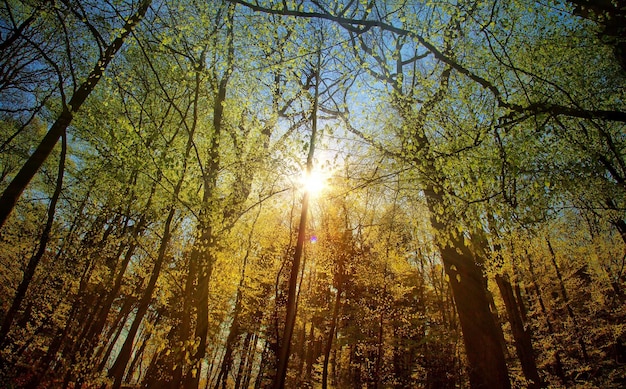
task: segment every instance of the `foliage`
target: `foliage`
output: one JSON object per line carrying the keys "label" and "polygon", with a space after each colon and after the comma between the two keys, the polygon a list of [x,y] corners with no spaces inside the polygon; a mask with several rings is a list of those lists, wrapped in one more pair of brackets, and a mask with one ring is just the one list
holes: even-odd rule
{"label": "foliage", "polygon": [[[313,168],[328,175],[324,188],[311,196],[302,264],[297,281],[297,311],[286,380],[288,387],[403,387],[448,388],[497,382],[499,387],[622,387],[625,381],[626,215],[625,100],[623,11],[609,1],[484,1],[430,2],[354,1],[64,1],[5,1],[0,8],[0,186],[5,191],[58,120],[70,111],[65,133],[68,149],[59,201],[54,201],[61,148],[52,148],[0,230],[0,320],[10,325],[0,340],[0,385],[20,387],[60,387],[141,385],[145,387],[270,387],[276,377],[288,298],[288,285],[298,232],[303,173],[314,123],[318,134]],[[497,364],[490,372],[477,362],[479,339]],[[129,32],[124,26],[139,8],[150,3],[144,18]],[[45,251],[29,279],[29,262],[45,239]],[[91,88],[75,111],[68,103],[87,86]],[[104,54],[121,35],[124,43],[103,63]],[[542,382],[531,382],[526,350]],[[52,205],[56,208],[49,235],[44,229]],[[95,68],[104,75],[91,86],[89,79]],[[16,317],[5,320],[15,300],[19,306]],[[17,297],[25,279],[28,286],[22,300]]]}

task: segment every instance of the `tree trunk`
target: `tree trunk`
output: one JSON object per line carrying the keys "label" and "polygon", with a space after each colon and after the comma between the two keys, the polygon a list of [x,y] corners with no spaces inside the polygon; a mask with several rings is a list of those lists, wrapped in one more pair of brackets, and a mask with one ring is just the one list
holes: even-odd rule
{"label": "tree trunk", "polygon": [[[96,347],[107,322],[113,303],[118,296],[128,265],[138,246],[138,239],[145,222],[145,215],[142,215],[141,219],[133,229],[133,234],[130,239],[130,243],[126,250],[120,266],[117,272],[112,288],[106,295],[106,299],[100,304],[97,314],[93,320],[86,333],[81,339],[81,344],[80,348],[82,354],[92,353]],[[156,184],[153,188],[153,193],[156,188]]]}
{"label": "tree trunk", "polygon": [[[110,331],[108,331],[110,335],[106,336],[108,342],[108,346],[101,358],[98,354],[93,360],[94,362],[100,358],[100,363],[98,366],[98,371],[101,371],[105,368],[109,358],[120,336],[123,331],[128,318],[134,307],[134,299],[128,298],[125,302],[120,313],[111,327]],[[104,350],[105,342],[102,346],[101,350]]]}
{"label": "tree trunk", "polygon": [[201,226],[199,241],[195,243],[194,252],[191,257],[191,261],[198,260],[198,278],[195,297],[197,317],[194,338],[199,340],[194,352],[189,369],[185,378],[184,389],[197,389],[198,387],[202,364],[206,351],[209,319],[209,301],[208,297],[209,293],[209,283],[213,268],[213,264],[215,259],[215,238],[213,234],[213,229],[209,226]]}
{"label": "tree trunk", "polygon": [[[220,379],[223,387],[225,389],[228,375],[232,367],[233,357],[233,351],[236,345],[239,336],[241,332],[240,322],[241,318],[243,293],[245,282],[246,270],[252,244],[252,239],[254,231],[254,227],[258,218],[260,212],[260,208],[250,230],[247,241],[247,248],[243,260],[239,283],[237,291],[234,310],[232,316],[233,317],[226,343],[224,357],[216,380],[215,389],[219,389]],[[244,352],[247,352],[247,347],[249,343],[249,338],[247,337],[243,348],[242,349],[241,362],[244,358]],[[241,376],[241,369],[237,374]],[[250,331],[247,335],[250,336]]]}
{"label": "tree trunk", "polygon": [[228,11],[226,54],[227,59],[226,69],[218,84],[217,94],[215,95],[213,107],[213,132],[209,146],[208,161],[203,178],[204,184],[203,204],[204,210],[204,215],[201,214],[198,230],[198,241],[195,242],[191,260],[198,260],[198,279],[195,297],[196,301],[196,326],[194,338],[200,340],[191,358],[190,367],[185,378],[184,389],[197,389],[203,360],[206,352],[208,327],[208,305],[209,283],[215,259],[216,236],[212,223],[210,213],[215,211],[215,192],[220,166],[220,137],[223,129],[224,105],[226,101],[226,96],[228,81],[233,70],[234,54],[234,35],[233,30],[235,5],[229,3]]}
{"label": "tree trunk", "polygon": [[495,279],[505,305],[515,343],[515,347],[519,358],[524,375],[528,382],[528,388],[533,389],[542,387],[542,382],[539,375],[535,358],[530,331],[526,329],[524,323],[519,305],[516,299],[511,285],[508,279],[505,275],[496,274]]}
{"label": "tree trunk", "polygon": [[[435,230],[443,234],[437,241],[446,273],[449,279],[462,330],[468,364],[468,369],[470,384],[473,389],[483,388],[496,389],[502,388],[506,389],[511,388],[499,330],[490,309],[490,304],[486,292],[484,276],[475,257],[465,244],[463,236],[445,232],[450,231],[450,226],[444,224],[440,215],[446,216],[449,208],[442,196],[443,188],[434,188],[432,184],[428,184],[425,190],[426,199],[429,210],[431,223]],[[431,171],[435,171],[434,162],[430,165]]]}
{"label": "tree trunk", "polygon": [[109,371],[108,376],[114,379],[113,389],[120,389],[126,367],[130,359],[134,340],[144,316],[148,310],[157,281],[163,264],[165,260],[167,249],[171,235],[171,224],[175,211],[173,204],[170,208],[165,224],[164,230],[154,267],[147,286],[141,299],[135,316],[122,347],[115,362]]}
{"label": "tree trunk", "polygon": [[[142,383],[142,388],[153,389],[172,389],[181,387],[173,382],[180,383],[180,380],[174,381],[173,379],[175,359],[181,351],[182,349],[177,352],[172,353],[168,353],[171,349],[166,348],[161,351],[154,354],[146,373]],[[175,342],[180,330],[178,327],[172,327],[167,336],[167,344],[171,345]]]}
{"label": "tree trunk", "polygon": [[[143,355],[151,337],[151,333],[147,333],[141,337],[143,338],[140,346],[138,350],[136,350],[135,354],[131,362],[127,372],[126,378],[126,382],[131,382],[138,365],[138,362],[142,359]],[[155,325],[159,320],[160,316],[157,316],[153,325]]]}
{"label": "tree trunk", "polygon": [[101,78],[104,72],[136,25],[142,20],[151,4],[151,0],[143,0],[134,15],[129,18],[121,29],[121,34],[111,42],[97,62],[87,78],[75,92],[67,105],[63,102],[64,106],[62,112],[53,124],[36,149],[13,179],[0,198],[0,228],[2,228],[24,190],[51,152],[72,121],[74,115],[92,92]]}
{"label": "tree trunk", "polygon": [[566,377],[561,359],[559,347],[554,340],[555,331],[549,314],[547,311],[534,271],[534,265],[531,257],[526,251],[526,256],[528,263],[533,287],[541,310],[542,315],[545,319],[548,328],[549,334],[555,344],[554,356],[555,360],[555,372],[556,374],[564,385],[568,385],[568,381]]}
{"label": "tree trunk", "polygon": [[220,384],[225,389],[227,381],[228,375],[231,369],[233,360],[233,352],[240,334],[239,317],[241,310],[241,301],[242,285],[240,284],[237,293],[234,312],[233,313],[233,320],[230,327],[229,332],[225,346],[224,356],[215,383],[214,389],[219,389]]}
{"label": "tree trunk", "polygon": [[589,360],[588,354],[586,349],[586,345],[579,327],[578,322],[572,307],[570,303],[569,297],[566,289],[560,269],[556,261],[556,255],[549,240],[547,238],[546,240],[550,254],[551,262],[555,270],[557,277],[559,281],[559,285],[568,315],[572,321],[577,341],[580,347],[581,352],[584,362],[588,362]]}
{"label": "tree trunk", "polygon": [[234,386],[234,388],[239,388],[243,377],[245,368],[251,351],[250,348],[251,343],[252,333],[248,332],[245,338],[243,345],[241,349],[242,351],[240,361]]}
{"label": "tree trunk", "polygon": [[322,389],[327,389],[328,385],[328,369],[330,354],[335,336],[335,332],[338,320],[340,310],[342,291],[341,289],[338,289],[336,294],[330,328],[324,351],[324,356],[322,376]]}
{"label": "tree trunk", "polygon": [[56,186],[48,208],[46,224],[39,241],[39,246],[36,252],[30,259],[24,272],[23,278],[18,286],[15,296],[0,328],[0,349],[6,346],[7,337],[12,324],[15,319],[21,304],[25,297],[31,281],[40,262],[44,255],[50,236],[56,210],[56,206],[62,190],[65,167],[65,160],[67,149],[67,145],[66,136],[64,135],[61,149]]}
{"label": "tree trunk", "polygon": [[299,382],[303,381],[305,377],[303,375],[304,367],[306,356],[306,335],[307,319],[308,318],[304,317],[300,320],[302,321],[302,325],[299,330],[296,342],[297,342],[298,348],[296,352],[299,357],[297,371],[297,375]]}
{"label": "tree trunk", "polygon": [[[298,278],[300,270],[300,264],[304,247],[306,228],[306,224],[310,194],[306,190],[302,197],[300,221],[297,240],[290,273],[286,310],[286,316],[284,329],[277,361],[277,371],[273,385],[273,389],[284,389],[291,346],[291,341],[295,324],[297,304],[296,290],[298,286]],[[317,52],[317,64],[315,72],[315,84],[311,116],[311,126],[312,130],[309,145],[306,168],[306,173],[310,175],[312,171],[316,140],[318,104],[319,95],[321,51]]]}
{"label": "tree trunk", "polygon": [[452,71],[451,67],[445,67],[441,75],[439,89],[429,100],[420,105],[419,111],[415,112],[413,106],[416,103],[411,96],[394,95],[394,104],[405,123],[408,138],[415,144],[416,150],[410,161],[424,174],[423,189],[431,225],[435,233],[435,238],[452,291],[462,331],[468,363],[469,382],[472,388],[509,389],[510,385],[506,363],[501,329],[494,319],[487,294],[486,283],[480,264],[480,260],[465,243],[466,238],[462,232],[457,231],[456,227],[462,225],[454,211],[453,205],[448,198],[446,183],[450,181],[438,162],[424,128],[424,121],[429,109],[440,101],[445,95],[448,88],[448,80]]}
{"label": "tree trunk", "polygon": [[252,374],[252,370],[256,356],[257,345],[259,339],[257,333],[255,333],[252,340],[250,350],[247,359],[245,372],[243,378],[243,382],[241,386],[237,386],[237,381],[234,389],[240,389],[241,387],[245,388],[249,388],[249,386]]}
{"label": "tree trunk", "polygon": [[261,361],[259,367],[259,371],[255,381],[254,389],[260,389],[262,385],[264,378],[266,370],[270,363],[268,361],[270,357],[270,343],[266,340],[261,357]]}

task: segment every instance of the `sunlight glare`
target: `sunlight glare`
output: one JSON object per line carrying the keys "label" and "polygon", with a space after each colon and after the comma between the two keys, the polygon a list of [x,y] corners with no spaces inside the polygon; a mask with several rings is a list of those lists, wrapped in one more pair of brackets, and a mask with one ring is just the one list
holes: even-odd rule
{"label": "sunlight glare", "polygon": [[304,173],[301,179],[301,183],[304,190],[308,192],[311,195],[317,195],[325,189],[327,185],[328,176],[323,172],[315,170],[308,174]]}

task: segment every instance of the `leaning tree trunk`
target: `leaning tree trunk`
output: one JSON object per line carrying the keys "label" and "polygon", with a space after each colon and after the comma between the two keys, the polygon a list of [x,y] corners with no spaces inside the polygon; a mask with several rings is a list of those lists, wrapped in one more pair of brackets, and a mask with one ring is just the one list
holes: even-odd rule
{"label": "leaning tree trunk", "polygon": [[24,272],[23,278],[18,286],[15,296],[10,307],[5,316],[0,329],[0,347],[6,346],[7,337],[12,324],[16,317],[21,304],[25,297],[31,281],[40,262],[45,252],[49,239],[53,224],[58,200],[62,190],[67,148],[66,136],[64,136],[62,144],[56,186],[48,208],[46,224],[40,238],[38,250],[30,259]]}
{"label": "leaning tree trunk", "polygon": [[[484,275],[480,264],[480,260],[467,245],[463,234],[456,231],[458,224],[458,216],[454,214],[453,205],[448,201],[444,184],[447,180],[446,175],[438,165],[423,127],[423,117],[411,112],[404,107],[405,101],[399,99],[396,103],[410,130],[418,151],[412,159],[413,163],[420,168],[426,178],[423,191],[430,216],[430,222],[435,234],[435,238],[450,285],[462,331],[468,365],[468,373],[471,388],[509,389],[510,385],[504,352],[504,342],[501,329],[495,320],[490,308],[490,301]],[[434,104],[438,100],[436,95],[430,103]],[[440,93],[448,82],[444,81]]]}
{"label": "leaning tree trunk", "polygon": [[135,317],[127,334],[123,345],[115,361],[108,374],[114,380],[113,389],[120,389],[127,365],[130,360],[134,340],[144,316],[147,312],[153,295],[160,272],[166,257],[166,253],[171,235],[171,225],[175,212],[175,208],[172,204],[170,208],[167,219],[165,223],[163,236],[161,240],[157,258],[152,273],[145,291],[140,301]]}
{"label": "leaning tree trunk", "polygon": [[[527,384],[529,389],[538,389],[543,385],[537,367],[535,355],[532,344],[532,339],[530,329],[525,326],[525,310],[522,298],[516,299],[515,293],[511,284],[508,274],[504,273],[495,275],[495,280],[504,303],[514,340],[515,349],[521,365],[524,376],[528,382]],[[492,252],[501,261],[503,261],[501,244],[497,242],[493,242],[493,250],[488,243],[488,239],[482,231],[475,234],[479,241],[478,246],[479,244],[487,259]],[[495,219],[491,213],[487,213],[488,228],[498,237]]]}
{"label": "leaning tree trunk", "polygon": [[144,17],[152,1],[148,0],[143,0],[135,13],[128,19],[120,30],[121,34],[111,42],[99,59],[85,81],[83,82],[72,96],[68,104],[64,104],[63,110],[35,150],[22,167],[5,190],[0,198],[0,228],[3,226],[25,188],[48,157],[51,152],[72,121],[75,114],[95,88],[109,64],[114,58],[126,39],[130,35],[134,28]]}

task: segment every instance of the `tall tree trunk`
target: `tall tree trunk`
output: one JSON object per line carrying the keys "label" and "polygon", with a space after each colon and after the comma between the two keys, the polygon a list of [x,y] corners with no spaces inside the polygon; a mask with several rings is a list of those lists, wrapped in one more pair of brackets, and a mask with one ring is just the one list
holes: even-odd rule
{"label": "tall tree trunk", "polygon": [[521,304],[516,300],[513,289],[506,275],[496,274],[495,279],[504,302],[515,343],[516,351],[525,377],[528,381],[527,388],[533,389],[542,387],[542,382],[539,375],[535,358],[530,331],[525,326],[519,305]]}
{"label": "tall tree trunk", "polygon": [[[503,348],[501,333],[491,311],[484,276],[478,260],[464,241],[464,235],[450,232],[453,225],[445,224],[454,220],[454,216],[443,196],[444,188],[440,186],[435,187],[433,183],[428,183],[424,191],[430,214],[431,226],[440,234],[437,241],[446,273],[448,275],[462,331],[468,363],[469,380],[472,388],[506,389],[511,388]],[[426,162],[426,169],[434,178],[441,177],[433,159]],[[445,181],[441,178],[434,181],[440,183]]]}
{"label": "tall tree trunk", "polygon": [[[152,336],[152,332],[148,331],[144,331],[141,342],[141,346],[139,346],[139,350],[136,351],[132,361],[130,363],[126,377],[126,382],[131,382],[136,371],[138,366],[141,367],[141,361],[144,357],[144,354]],[[155,328],[161,319],[161,314],[160,312],[155,315],[156,317],[152,320],[152,327]],[[139,377],[141,379],[141,371]],[[141,380],[138,381],[141,382]]]}
{"label": "tall tree trunk", "polygon": [[534,264],[531,257],[527,251],[526,256],[528,262],[532,285],[540,307],[542,315],[545,319],[548,329],[550,338],[555,345],[554,355],[555,361],[555,372],[556,374],[564,385],[568,385],[568,381],[563,366],[561,359],[561,353],[557,344],[554,340],[554,336],[555,332],[554,327],[550,318],[550,315],[546,308],[543,298],[534,270]]}
{"label": "tall tree trunk", "polygon": [[[243,377],[245,368],[250,354],[251,352],[250,348],[252,336],[253,335],[251,332],[247,332],[243,345],[241,349],[241,355],[238,369],[237,374],[234,385],[234,388],[239,388]],[[224,388],[225,389],[225,385]]]}
{"label": "tall tree trunk", "polygon": [[[174,349],[174,353],[171,353],[171,348],[165,348],[159,352],[155,352],[148,368],[142,382],[142,388],[153,389],[170,389],[179,388],[181,385],[175,385],[173,382],[180,383],[180,380],[174,382],[173,378],[175,361],[174,357],[177,357],[177,354],[181,353],[183,349],[178,350]],[[167,344],[171,345],[176,341],[180,330],[178,327],[172,327],[168,333],[166,340]]]}
{"label": "tall tree trunk", "polygon": [[312,377],[313,365],[316,359],[315,348],[316,339],[315,336],[315,327],[313,322],[311,322],[309,334],[307,343],[306,352],[306,364],[305,381],[310,382]]}
{"label": "tall tree trunk", "polygon": [[[127,372],[126,379],[125,377],[126,382],[132,382],[133,376],[136,372],[139,361],[143,358],[144,353],[147,346],[151,337],[151,333],[147,331],[142,337],[141,344],[139,348],[135,353]],[[153,324],[154,326],[158,323],[160,316],[157,316]]]}
{"label": "tall tree trunk", "polygon": [[185,378],[184,389],[197,389],[199,384],[200,375],[202,368],[202,362],[206,353],[209,319],[209,283],[212,272],[215,259],[215,247],[216,243],[213,228],[205,225],[200,227],[200,236],[198,241],[194,245],[194,251],[191,256],[191,261],[198,260],[197,286],[195,290],[196,326],[194,336],[198,343],[192,356],[190,367]]}
{"label": "tall tree trunk", "polygon": [[[242,332],[240,324],[242,308],[243,291],[245,284],[246,271],[255,227],[261,208],[259,206],[259,210],[252,224],[247,239],[247,245],[246,252],[243,259],[239,283],[236,296],[234,310],[232,316],[233,317],[226,343],[224,357],[216,380],[215,389],[219,388],[220,380],[222,383],[222,387],[225,389],[228,375],[231,369],[233,360],[233,352],[240,334]],[[247,342],[243,349],[245,351],[247,347]],[[242,352],[242,361],[244,356]]]}
{"label": "tall tree trunk", "polygon": [[220,138],[224,125],[224,108],[228,82],[233,70],[234,56],[234,34],[233,30],[235,5],[229,3],[226,27],[227,31],[226,54],[226,69],[219,82],[213,105],[213,132],[209,146],[208,163],[205,167],[204,177],[203,212],[198,228],[198,240],[195,242],[191,260],[198,260],[198,278],[195,297],[196,301],[196,326],[194,338],[199,340],[196,348],[191,358],[190,368],[185,379],[184,389],[197,389],[202,367],[202,361],[206,353],[209,317],[208,307],[209,283],[215,260],[216,236],[211,215],[215,211],[215,191],[220,165]]}
{"label": "tall tree trunk", "polygon": [[[146,220],[146,216],[144,213],[133,228],[133,232],[128,246],[118,269],[112,269],[117,271],[112,288],[106,295],[106,297],[100,306],[94,319],[85,335],[81,340],[81,353],[86,354],[93,353],[104,330],[114,301],[118,297],[127,268],[139,244],[138,239],[145,226]],[[153,196],[156,190],[156,183],[155,181],[146,208],[149,207]],[[94,353],[94,358],[98,355]]]}
{"label": "tall tree trunk", "polygon": [[124,303],[118,316],[112,325],[105,338],[108,342],[108,346],[105,351],[104,347],[106,343],[102,345],[101,351],[104,350],[102,355],[96,355],[93,360],[94,362],[100,360],[97,371],[102,371],[106,366],[109,358],[117,342],[125,327],[126,322],[134,307],[136,300],[133,298],[128,298]]}
{"label": "tall tree trunk", "polygon": [[[468,362],[468,370],[471,388],[510,388],[510,384],[501,341],[485,290],[484,276],[474,256],[459,236],[449,236],[446,242],[439,238],[438,243],[446,273],[449,278],[462,331]],[[447,227],[440,222],[437,216],[440,208],[446,206],[439,195],[432,186],[428,185],[425,191],[429,208],[431,213],[431,223],[436,231],[448,231]]]}
{"label": "tall tree trunk", "polygon": [[224,356],[220,365],[219,374],[218,372],[214,389],[219,389],[220,383],[223,389],[226,389],[228,375],[231,369],[233,360],[233,352],[240,334],[240,326],[239,324],[241,308],[242,310],[241,301],[242,286],[241,282],[237,292],[235,305],[235,309],[233,313],[233,320],[230,327],[229,332],[225,346]]}
{"label": "tall tree trunk", "polygon": [[[131,235],[127,241],[120,243],[118,251],[115,255],[106,257],[107,266],[110,270],[110,276],[105,283],[114,282],[109,292],[103,288],[100,297],[96,303],[89,319],[85,323],[75,347],[73,347],[72,360],[86,356],[90,358],[90,363],[82,365],[82,371],[77,373],[79,381],[90,372],[97,371],[96,367],[106,364],[107,360],[97,363],[103,350],[106,346],[108,338],[103,339],[103,333],[106,327],[113,304],[119,294],[127,268],[136,250],[139,246],[139,238],[143,232],[148,221],[147,213],[143,213],[138,221],[130,228],[128,218],[124,221],[121,228],[122,234],[129,228]],[[150,209],[159,181],[157,179],[152,185],[145,207],[146,209]],[[135,199],[133,195],[129,195],[127,201],[123,215],[129,215]],[[139,172],[134,170],[129,181],[131,186],[135,186]],[[123,327],[126,322],[122,322],[118,324]],[[126,193],[132,193],[132,189],[128,189]],[[115,321],[111,327],[117,327]],[[131,302],[126,300],[121,309],[125,304]],[[118,264],[120,256],[122,263]],[[123,318],[118,314],[117,319]]]}
{"label": "tall tree trunk", "polygon": [[559,282],[560,291],[563,298],[568,315],[572,321],[577,341],[580,347],[582,357],[585,362],[589,361],[588,353],[587,352],[585,343],[576,317],[572,307],[570,303],[569,297],[566,289],[560,269],[556,261],[556,255],[549,240],[546,237],[546,240],[550,254],[550,258]]}
{"label": "tall tree trunk", "polygon": [[[172,229],[171,225],[176,211],[175,205],[181,192],[187,170],[187,162],[193,146],[193,140],[194,130],[190,131],[188,137],[179,178],[172,193],[172,197],[165,223],[163,229],[163,234],[159,246],[157,257],[147,286],[139,303],[135,317],[119,353],[114,364],[108,372],[108,376],[114,379],[113,388],[117,389],[120,387],[127,365],[130,360],[134,339],[144,316],[147,312],[163,265],[165,261],[168,247],[172,234]],[[162,173],[158,173],[158,177],[154,182],[148,202],[149,206],[155,192],[157,183],[161,182]],[[162,161],[165,161],[170,146],[174,139],[173,136],[170,141],[166,145],[165,150],[162,154]]]}
{"label": "tall tree trunk", "polygon": [[335,332],[337,325],[340,308],[341,304],[342,290],[338,289],[336,293],[332,317],[327,339],[324,350],[324,355],[322,375],[322,389],[327,389],[328,385],[328,368],[330,355],[332,348],[333,343],[335,336]]}
{"label": "tall tree trunk", "polygon": [[[516,300],[515,294],[512,286],[510,282],[508,274],[504,273],[501,274],[497,273],[494,277],[504,303],[514,340],[515,349],[522,368],[523,373],[527,381],[528,388],[539,388],[543,385],[537,368],[530,329],[526,327],[524,322],[525,314],[525,310],[522,299]],[[495,254],[499,263],[504,263],[501,244],[497,241],[493,243],[493,251],[490,247],[489,240],[482,230],[478,233],[474,234],[477,238],[479,247],[488,259],[490,253]],[[488,226],[494,236],[498,239],[497,224],[493,215],[488,212],[487,217]]]}
{"label": "tall tree trunk", "polygon": [[505,362],[502,346],[496,325],[489,307],[489,303],[485,295],[482,270],[476,265],[472,256],[465,247],[460,246],[463,254],[459,254],[456,247],[447,246],[442,248],[442,254],[444,265],[449,276],[462,330],[467,357],[470,382],[472,388],[510,388],[507,368]]}
{"label": "tall tree trunk", "polygon": [[46,224],[39,241],[39,246],[36,252],[30,259],[24,272],[23,277],[17,289],[15,296],[0,328],[0,349],[6,346],[7,337],[12,324],[25,297],[31,281],[39,264],[45,253],[50,236],[56,210],[57,203],[61,193],[65,168],[65,161],[67,150],[67,137],[63,135],[62,146],[55,189],[48,208]]}
{"label": "tall tree trunk", "polygon": [[238,385],[239,380],[236,381],[235,389],[240,389],[241,387],[245,388],[249,388],[249,386],[252,374],[252,370],[256,356],[257,345],[259,338],[257,333],[255,332],[252,339],[250,349],[247,358],[246,362],[246,366],[242,382],[242,385]]}
{"label": "tall tree trunk", "polygon": [[306,349],[306,334],[307,320],[306,316],[301,318],[302,325],[299,329],[296,342],[298,346],[296,352],[299,357],[297,371],[297,375],[299,382],[303,382],[304,378],[303,374],[305,361]]}
{"label": "tall tree trunk", "polygon": [[126,367],[130,359],[134,340],[144,316],[148,310],[156,284],[166,257],[167,250],[171,236],[171,225],[175,212],[173,204],[170,208],[165,224],[163,235],[160,244],[157,257],[148,284],[140,301],[136,314],[120,351],[115,362],[109,371],[108,376],[114,379],[113,389],[120,389]]}
{"label": "tall tree trunk", "polygon": [[185,285],[182,312],[180,319],[180,323],[172,340],[180,342],[181,348],[177,355],[170,357],[175,359],[174,368],[171,377],[168,377],[159,385],[164,387],[179,388],[183,380],[183,367],[187,364],[186,357],[188,352],[190,356],[192,352],[192,340],[190,339],[191,323],[191,318],[194,295],[194,283],[197,275],[198,265],[192,254],[188,260],[187,273]]}
{"label": "tall tree trunk", "polygon": [[123,44],[125,40],[135,27],[144,17],[151,3],[151,0],[143,0],[134,14],[128,19],[120,30],[120,35],[116,37],[106,49],[93,68],[87,78],[79,87],[72,96],[68,104],[64,104],[62,111],[36,149],[13,179],[0,198],[0,229],[3,226],[25,188],[48,157],[61,136],[65,133],[75,114],[95,88],[109,64],[113,59]]}
{"label": "tall tree trunk", "polygon": [[45,357],[38,368],[39,372],[34,374],[32,378],[25,388],[32,389],[39,387],[40,382],[45,376],[50,368],[51,364],[56,357],[58,352],[68,348],[70,341],[75,340],[73,330],[77,329],[71,323],[82,321],[80,319],[85,316],[89,309],[90,302],[86,294],[88,283],[92,268],[92,263],[87,262],[80,278],[78,290],[75,298],[62,330],[58,334],[54,339],[49,347]]}
{"label": "tall tree trunk", "polygon": [[416,113],[414,107],[416,103],[412,96],[405,96],[399,93],[394,95],[394,105],[404,120],[409,139],[415,144],[416,150],[410,161],[424,174],[423,189],[431,225],[435,233],[435,238],[450,285],[463,335],[468,364],[469,381],[472,388],[509,389],[510,385],[506,363],[501,329],[494,319],[487,294],[485,279],[480,264],[480,260],[465,243],[465,236],[455,229],[461,224],[448,197],[446,184],[449,180],[438,162],[424,128],[425,119],[431,107],[435,106],[446,94],[448,87],[448,82],[452,69],[446,66],[441,75],[439,89],[430,99],[422,104]]}
{"label": "tall tree trunk", "polygon": [[[298,278],[300,270],[300,264],[304,247],[306,228],[306,224],[310,194],[306,190],[302,198],[300,220],[296,245],[289,277],[285,324],[278,357],[277,366],[277,370],[273,386],[274,389],[284,389],[291,346],[291,341],[295,324],[297,304],[296,292],[298,285]],[[311,127],[312,129],[307,159],[306,170],[307,175],[310,175],[312,171],[316,140],[318,104],[319,94],[321,51],[318,50],[317,57],[317,65],[315,71],[315,81],[312,112],[311,115]]]}
{"label": "tall tree trunk", "polygon": [[262,352],[260,365],[259,366],[259,371],[256,378],[255,382],[254,389],[260,389],[264,380],[266,370],[269,364],[270,352],[270,342],[266,341]]}

